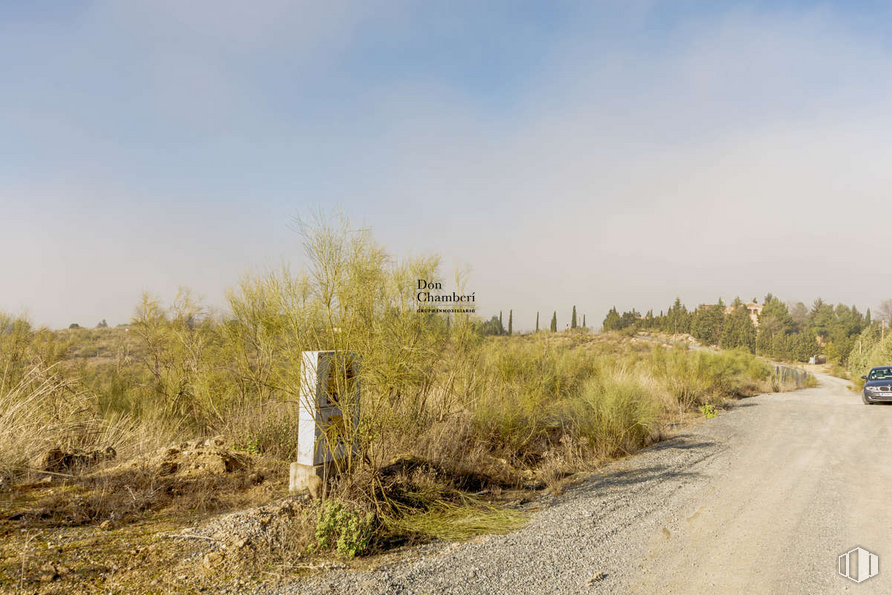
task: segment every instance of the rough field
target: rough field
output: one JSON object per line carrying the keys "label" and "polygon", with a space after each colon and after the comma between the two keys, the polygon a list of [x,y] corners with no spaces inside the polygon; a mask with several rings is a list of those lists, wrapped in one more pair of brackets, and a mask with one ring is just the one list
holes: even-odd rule
{"label": "rough field", "polygon": [[[241,582],[219,552],[238,551],[249,545],[260,546],[255,525],[269,513],[251,505],[272,500],[280,503],[274,512],[277,519],[291,518],[282,498],[287,495],[287,478],[281,466],[225,449],[220,438],[184,442],[118,465],[112,460],[98,463],[95,471],[83,468],[77,481],[66,481],[72,469],[55,472],[32,484],[0,489],[0,592],[29,593],[176,593],[202,592],[210,587],[237,590]],[[235,526],[231,524],[223,531],[215,530],[227,517],[219,512],[244,507],[252,513]],[[79,453],[66,452],[61,456],[46,457],[48,465],[77,458]],[[209,534],[198,536],[199,527]]]}
{"label": "rough field", "polygon": [[267,591],[276,595],[312,593],[390,594],[555,593],[830,593],[848,589],[866,593],[892,593],[892,578],[882,573],[859,585],[837,575],[837,556],[859,545],[882,557],[892,553],[892,511],[884,502],[892,487],[892,471],[881,455],[892,447],[890,406],[865,406],[841,379],[820,376],[821,387],[783,394],[767,394],[742,401],[735,409],[608,468],[569,490],[563,497],[538,501],[541,509],[524,529],[507,535],[486,537],[464,544],[434,544],[418,550],[412,557],[365,572],[336,570]]}
{"label": "rough field", "polygon": [[[438,592],[451,589],[448,576],[476,572],[455,588],[487,590],[504,588],[489,581],[509,571],[508,592],[541,579],[544,567],[561,574],[547,585],[570,587],[574,578],[547,558],[580,553],[554,530],[563,523],[581,531],[573,513],[554,526],[555,512],[583,503],[590,519],[605,514],[597,503],[625,483],[648,487],[666,476],[661,472],[638,473],[607,465],[727,409],[738,416],[737,399],[769,390],[793,390],[763,361],[747,353],[670,347],[651,340],[579,333],[489,338],[471,335],[467,345],[424,351],[413,375],[375,378],[366,387],[355,468],[332,481],[325,502],[287,494],[287,470],[294,451],[293,400],[269,393],[269,382],[244,383],[258,356],[247,357],[244,371],[229,366],[242,346],[227,342],[226,326],[211,321],[198,327],[160,318],[154,323],[161,343],[134,344],[128,328],[54,333],[40,329],[7,336],[7,355],[19,368],[0,396],[0,447],[0,593],[277,593],[295,589]],[[619,499],[603,522],[613,533],[626,526],[623,514],[638,514],[641,504],[627,510]],[[685,436],[650,451],[700,455],[702,448],[676,449]],[[527,551],[529,561],[507,563],[499,548],[514,542],[513,556]],[[595,570],[593,584],[619,578],[619,570]],[[27,363],[39,353],[54,355],[50,366]],[[462,329],[431,329],[430,341]]]}

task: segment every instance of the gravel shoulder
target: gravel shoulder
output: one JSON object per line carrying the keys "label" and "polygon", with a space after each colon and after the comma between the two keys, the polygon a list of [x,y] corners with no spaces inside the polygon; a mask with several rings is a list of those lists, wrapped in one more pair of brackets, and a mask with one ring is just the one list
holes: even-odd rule
{"label": "gravel shoulder", "polygon": [[336,570],[275,588],[274,595],[322,593],[379,594],[604,593],[824,593],[855,589],[864,593],[892,593],[892,576],[879,575],[859,585],[837,575],[837,556],[859,545],[881,557],[892,552],[892,508],[883,506],[886,493],[892,492],[892,469],[878,455],[892,446],[892,406],[866,406],[840,379],[819,375],[820,387],[791,393],[762,395],[741,401],[737,407],[609,467],[568,490],[562,497],[541,501],[542,508],[523,529],[507,535],[488,536],[463,544],[439,543],[419,548],[415,557],[363,572]]}

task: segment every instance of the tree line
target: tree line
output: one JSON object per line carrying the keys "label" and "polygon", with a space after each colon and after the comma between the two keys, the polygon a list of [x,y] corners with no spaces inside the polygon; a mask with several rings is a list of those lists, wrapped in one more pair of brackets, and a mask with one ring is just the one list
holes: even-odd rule
{"label": "tree line", "polygon": [[805,362],[813,356],[823,353],[831,360],[845,365],[863,331],[874,326],[869,309],[862,314],[857,307],[843,304],[832,305],[819,298],[814,301],[810,308],[801,302],[787,303],[769,293],[760,304],[754,299],[752,304],[761,308],[754,320],[747,305],[737,298],[727,307],[720,298],[716,304],[705,304],[689,311],[678,297],[668,310],[657,315],[651,310],[642,315],[634,309],[620,314],[615,307],[611,308],[603,322],[603,330],[632,333],[642,330],[655,330],[671,334],[689,334],[702,343],[727,349],[737,348],[776,359]]}
{"label": "tree line", "polygon": [[[493,316],[488,320],[483,321],[477,320],[476,327],[478,333],[485,336],[498,335],[514,335],[513,320],[513,310],[509,310],[508,323],[507,327],[504,326],[503,319],[503,313],[501,310],[498,316]],[[586,329],[586,317],[583,313],[580,324],[576,307],[574,304],[570,317],[570,321],[568,325],[570,329]],[[557,311],[554,311],[549,323],[549,330],[552,332],[558,332],[558,320]],[[545,329],[540,329],[540,312],[536,312],[535,333]]]}

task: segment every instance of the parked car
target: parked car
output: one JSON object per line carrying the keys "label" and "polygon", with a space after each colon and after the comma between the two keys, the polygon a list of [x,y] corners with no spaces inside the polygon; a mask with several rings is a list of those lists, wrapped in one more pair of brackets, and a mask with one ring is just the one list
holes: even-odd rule
{"label": "parked car", "polygon": [[861,378],[865,380],[862,396],[863,402],[869,405],[878,402],[892,402],[892,366],[878,366],[871,369],[869,373]]}

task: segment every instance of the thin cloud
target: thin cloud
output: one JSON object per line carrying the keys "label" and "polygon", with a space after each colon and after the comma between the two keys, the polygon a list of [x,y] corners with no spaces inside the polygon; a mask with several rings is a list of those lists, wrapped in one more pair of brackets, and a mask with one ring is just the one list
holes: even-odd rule
{"label": "thin cloud", "polygon": [[[380,11],[352,4],[325,11],[284,3],[246,12],[224,6],[99,3],[73,23],[5,27],[31,57],[6,59],[17,76],[0,94],[4,125],[19,148],[0,168],[0,197],[17,229],[0,237],[6,279],[0,309],[28,308],[36,321],[57,326],[93,319],[126,320],[141,289],[172,296],[178,285],[191,285],[215,304],[246,268],[299,260],[298,239],[286,229],[289,218],[315,207],[341,207],[397,254],[439,252],[448,278],[453,265],[469,264],[482,315],[513,308],[517,328],[533,327],[536,311],[568,313],[573,304],[596,324],[610,306],[663,309],[679,294],[688,304],[774,293],[788,299],[843,301],[867,307],[892,293],[892,287],[861,282],[886,247],[878,234],[863,234],[862,225],[887,208],[884,189],[889,187],[890,57],[881,40],[832,10],[686,12],[657,27],[657,8],[648,4],[556,16],[546,32],[543,19],[515,16],[495,46],[480,37],[503,19],[498,10],[476,13],[482,24],[462,28],[461,18],[439,21],[421,5],[391,5]],[[507,58],[513,42],[523,60]],[[70,46],[69,56],[56,59],[63,44]],[[25,77],[38,63],[41,77]]]}

